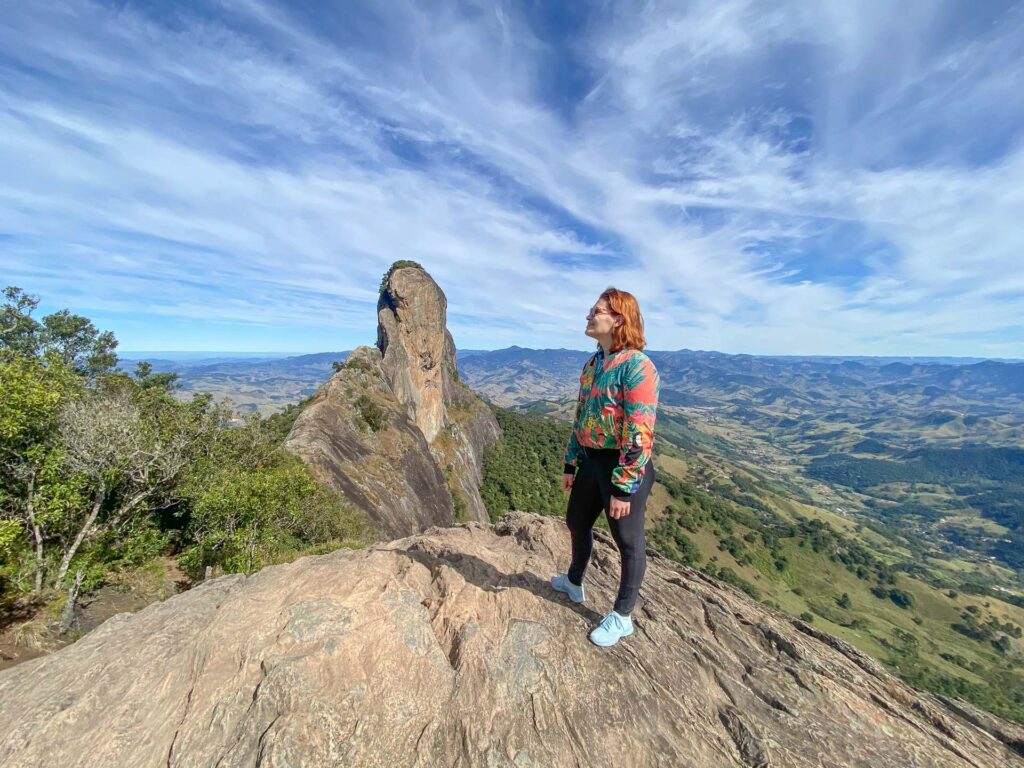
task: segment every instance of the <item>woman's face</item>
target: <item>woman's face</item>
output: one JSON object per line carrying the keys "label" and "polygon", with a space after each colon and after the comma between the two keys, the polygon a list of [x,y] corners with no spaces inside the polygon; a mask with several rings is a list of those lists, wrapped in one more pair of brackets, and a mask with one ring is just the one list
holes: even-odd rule
{"label": "woman's face", "polygon": [[613,329],[620,323],[619,318],[611,311],[606,299],[601,298],[596,302],[587,315],[587,320],[586,335],[596,338],[611,335]]}

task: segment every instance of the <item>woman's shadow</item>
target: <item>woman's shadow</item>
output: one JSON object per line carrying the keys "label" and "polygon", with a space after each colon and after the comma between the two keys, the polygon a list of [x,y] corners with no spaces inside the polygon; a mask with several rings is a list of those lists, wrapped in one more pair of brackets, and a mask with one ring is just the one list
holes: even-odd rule
{"label": "woman's shadow", "polygon": [[435,574],[442,565],[451,568],[456,571],[468,582],[485,591],[496,593],[515,588],[520,588],[528,590],[540,598],[550,601],[561,607],[567,607],[592,623],[596,624],[603,618],[600,614],[581,604],[574,603],[563,593],[554,590],[550,583],[529,572],[521,572],[510,574],[503,573],[492,565],[472,555],[456,552],[431,553],[420,548],[415,543],[407,549],[396,549],[390,551],[405,555],[423,565]]}

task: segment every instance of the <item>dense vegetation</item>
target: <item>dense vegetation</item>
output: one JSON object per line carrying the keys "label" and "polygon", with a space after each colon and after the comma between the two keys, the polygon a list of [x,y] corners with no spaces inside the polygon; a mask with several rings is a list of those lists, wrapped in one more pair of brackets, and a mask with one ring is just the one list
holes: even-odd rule
{"label": "dense vegetation", "polygon": [[[712,554],[702,565],[704,554],[690,537],[700,532],[712,532],[717,549],[773,585],[772,591],[795,594],[812,609],[799,614],[805,622],[821,616],[836,625],[865,633],[884,650],[883,661],[912,685],[926,690],[964,698],[1002,716],[1024,723],[1024,681],[1019,658],[1003,658],[1021,632],[1021,626],[989,615],[983,619],[977,606],[970,606],[949,627],[977,644],[972,659],[961,664],[967,676],[950,674],[929,663],[927,653],[949,654],[952,647],[921,639],[915,633],[895,627],[883,635],[874,601],[887,602],[908,613],[913,624],[934,626],[939,621],[934,614],[920,614],[914,595],[924,585],[913,588],[899,574],[918,571],[915,561],[885,562],[859,541],[819,519],[795,514],[790,521],[776,512],[745,483],[719,484],[709,493],[663,472],[660,477],[673,500],[650,533],[653,544],[671,557],[715,576],[778,608],[778,603],[761,595],[763,591],[727,566],[714,564]],[[831,564],[841,567],[864,585],[856,603],[848,590],[837,594],[817,578],[807,577],[828,572]],[[991,589],[979,584],[976,593],[996,595]],[[985,664],[975,661],[979,656],[989,659]]]}
{"label": "dense vegetation", "polygon": [[[674,499],[647,533],[652,544],[671,557],[739,587],[755,598],[761,597],[757,589],[727,566],[703,561],[699,549],[687,534],[705,528],[720,537],[719,549],[730,553],[740,564],[751,563],[766,552],[776,571],[785,571],[788,561],[779,540],[790,539],[839,563],[861,579],[875,584],[895,604],[910,603],[904,592],[892,588],[896,571],[875,557],[866,547],[832,529],[828,524],[814,518],[799,518],[795,523],[783,519],[761,500],[730,484],[717,487],[714,494],[702,490],[661,470],[657,480]],[[523,510],[550,515],[564,515],[567,499],[558,486],[569,425],[551,418],[492,408],[503,431],[503,440],[491,447],[486,454],[481,495],[493,519],[510,510]],[[742,537],[736,533],[739,526],[745,531]]]}
{"label": "dense vegetation", "polygon": [[140,363],[132,375],[116,369],[116,338],[98,331],[89,320],[64,310],[37,320],[32,316],[39,300],[10,286],[0,318],[0,614],[10,614],[12,605],[40,608],[97,587],[115,573],[141,567],[159,556],[175,556],[193,579],[202,578],[207,570],[249,572],[304,551],[362,543],[371,533],[365,516],[313,481],[302,463],[278,449],[295,410],[266,420],[254,415],[237,424],[236,414],[201,394],[184,403],[174,396],[175,374],[154,374],[148,364]]}
{"label": "dense vegetation", "polygon": [[481,497],[493,520],[510,511],[519,510],[548,515],[564,515],[567,499],[558,482],[562,474],[564,453],[570,429],[568,424],[543,415],[521,414],[491,406],[493,412],[503,433],[503,439],[486,449],[481,490]]}
{"label": "dense vegetation", "polygon": [[[688,565],[701,566],[699,551],[687,535],[702,529],[710,530],[718,540],[718,550],[728,552],[741,566],[767,560],[777,574],[786,571],[789,564],[784,544],[788,540],[795,545],[824,555],[830,560],[840,564],[859,579],[876,583],[875,587],[898,604],[905,599],[899,590],[892,590],[887,586],[894,583],[895,571],[855,540],[841,534],[820,519],[798,516],[794,522],[784,519],[769,506],[746,491],[724,484],[717,486],[714,493],[702,491],[691,483],[663,473],[658,478],[673,500],[650,532],[651,541],[669,556]],[[732,572],[709,562],[703,570],[739,587],[756,599],[761,598],[758,589]]]}
{"label": "dense vegetation", "polygon": [[[914,451],[899,459],[867,459],[839,454],[813,459],[806,469],[808,475],[826,482],[847,486],[862,493],[887,484],[932,484],[948,487],[962,506],[975,509],[983,516],[1009,529],[1007,537],[983,540],[975,534],[953,530],[948,534],[962,545],[988,553],[1014,568],[1024,569],[1024,448],[965,446],[957,448],[925,448]],[[923,520],[937,521],[943,518],[943,511],[930,504],[911,501],[889,505],[869,504],[888,518],[898,520],[913,517]]]}
{"label": "dense vegetation", "polygon": [[954,448],[927,448],[914,451],[901,460],[864,459],[838,454],[812,460],[806,470],[810,476],[862,490],[886,483],[903,482],[943,483],[952,482],[974,483],[980,478],[997,483],[1018,482],[1024,473],[1024,449],[976,446]]}

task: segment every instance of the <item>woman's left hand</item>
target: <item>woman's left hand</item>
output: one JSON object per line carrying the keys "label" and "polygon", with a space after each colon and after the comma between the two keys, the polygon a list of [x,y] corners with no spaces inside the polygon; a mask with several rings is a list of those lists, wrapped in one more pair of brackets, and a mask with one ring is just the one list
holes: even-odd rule
{"label": "woman's left hand", "polygon": [[609,517],[613,519],[619,519],[630,515],[630,500],[612,496],[610,499]]}

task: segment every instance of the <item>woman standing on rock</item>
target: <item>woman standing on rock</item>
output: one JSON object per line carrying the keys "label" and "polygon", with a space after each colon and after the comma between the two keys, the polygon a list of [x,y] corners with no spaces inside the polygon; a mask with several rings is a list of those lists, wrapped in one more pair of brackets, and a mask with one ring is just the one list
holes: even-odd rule
{"label": "woman standing on rock", "polygon": [[586,334],[598,341],[598,350],[583,367],[574,422],[565,457],[563,489],[570,492],[566,518],[572,541],[572,560],[568,572],[551,578],[552,588],[565,593],[578,604],[585,600],[583,577],[593,549],[593,526],[602,511],[606,510],[611,532],[622,558],[619,591],[613,609],[590,634],[591,641],[604,648],[633,633],[631,615],[646,568],[644,524],[644,508],[655,478],[651,457],[660,381],[656,367],[642,350],[646,346],[642,317],[635,296],[611,287],[603,292],[588,314]]}

